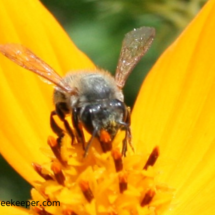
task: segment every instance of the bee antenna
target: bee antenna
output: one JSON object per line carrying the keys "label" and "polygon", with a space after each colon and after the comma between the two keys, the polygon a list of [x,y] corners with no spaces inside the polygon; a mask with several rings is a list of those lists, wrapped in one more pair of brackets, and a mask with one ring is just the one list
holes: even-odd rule
{"label": "bee antenna", "polygon": [[95,128],[90,139],[87,144],[85,148],[84,157],[84,159],[87,155],[90,147],[92,143],[94,138],[95,138],[96,135],[99,130],[98,126],[97,128]]}
{"label": "bee antenna", "polygon": [[129,124],[121,121],[117,121],[117,123],[127,128],[129,127]]}

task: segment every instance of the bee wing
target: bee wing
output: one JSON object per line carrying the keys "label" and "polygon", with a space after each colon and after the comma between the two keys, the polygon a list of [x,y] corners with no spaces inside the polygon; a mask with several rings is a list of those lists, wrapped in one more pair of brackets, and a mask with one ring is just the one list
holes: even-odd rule
{"label": "bee wing", "polygon": [[35,73],[40,76],[51,82],[60,88],[64,91],[71,94],[75,94],[77,90],[64,83],[62,83],[62,79],[55,71],[55,70],[38,57],[32,52],[28,49],[20,44],[3,44],[5,45],[0,45],[0,52],[8,58],[13,61],[20,66]]}
{"label": "bee wing", "polygon": [[150,27],[140,27],[142,28],[135,29],[132,31],[126,34],[122,44],[122,47],[117,67],[115,76],[115,80],[118,87],[121,89],[123,88],[128,77],[131,72],[142,56],[144,56],[147,51],[152,43],[155,36],[155,29]]}

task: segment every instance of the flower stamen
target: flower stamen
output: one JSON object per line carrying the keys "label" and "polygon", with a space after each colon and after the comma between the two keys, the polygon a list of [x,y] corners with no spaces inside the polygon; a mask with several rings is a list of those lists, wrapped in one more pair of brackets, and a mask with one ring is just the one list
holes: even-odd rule
{"label": "flower stamen", "polygon": [[85,197],[89,203],[94,199],[94,197],[92,191],[89,186],[89,183],[87,181],[81,180],[79,183],[79,185]]}
{"label": "flower stamen", "polygon": [[65,177],[62,171],[61,166],[59,163],[54,161],[51,166],[51,168],[55,176],[56,181],[60,184],[63,185],[64,185]]}
{"label": "flower stamen", "polygon": [[40,176],[46,180],[53,180],[53,178],[48,174],[44,174],[42,171],[43,169],[41,165],[34,163],[32,163],[32,165],[34,169]]}
{"label": "flower stamen", "polygon": [[62,165],[65,165],[65,163],[62,158],[60,150],[60,144],[57,142],[60,142],[62,137],[60,137],[56,140],[54,137],[50,136],[48,138],[48,144],[50,147],[55,156]]}
{"label": "flower stamen", "polygon": [[153,166],[155,163],[159,155],[159,148],[156,146],[151,153],[143,169],[146,170],[147,170],[147,169],[149,166]]}
{"label": "flower stamen", "polygon": [[101,128],[100,135],[100,141],[101,147],[104,153],[105,152],[111,151],[112,147],[112,140],[110,135],[106,130],[102,129]]}
{"label": "flower stamen", "polygon": [[118,172],[120,171],[124,168],[123,167],[122,155],[119,149],[115,149],[113,150],[112,151],[112,158],[113,156],[116,172]]}
{"label": "flower stamen", "polygon": [[152,200],[155,195],[155,191],[154,190],[151,190],[147,191],[147,192],[144,197],[143,200],[142,200],[140,205],[142,206],[140,207],[143,207],[149,204]]}
{"label": "flower stamen", "polygon": [[119,187],[120,193],[123,193],[126,189],[127,191],[128,179],[128,175],[126,173],[122,172],[123,173],[120,173],[118,177],[119,179]]}

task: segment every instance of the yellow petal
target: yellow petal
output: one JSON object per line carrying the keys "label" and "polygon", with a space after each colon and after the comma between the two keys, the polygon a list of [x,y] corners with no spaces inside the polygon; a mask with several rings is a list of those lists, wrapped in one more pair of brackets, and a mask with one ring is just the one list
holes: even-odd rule
{"label": "yellow petal", "polygon": [[19,207],[5,206],[7,205],[3,206],[0,206],[0,213],[6,215],[25,215],[29,214],[27,209],[26,209]]}
{"label": "yellow petal", "polygon": [[215,183],[214,179],[215,173],[213,165],[215,162],[214,150],[215,130],[215,70],[214,58],[215,42],[214,38],[215,20],[215,0],[209,1],[202,10],[187,28],[180,36],[166,51],[157,62],[147,77],[141,90],[133,111],[132,120],[134,141],[137,145],[138,150],[144,150],[149,151],[156,145],[160,146],[161,155],[159,159],[163,172],[161,179],[177,189],[175,206],[170,214],[214,214],[215,210],[213,193],[215,192]]}
{"label": "yellow petal", "polygon": [[[39,148],[46,143],[47,136],[52,133],[49,124],[49,119],[50,111],[54,108],[52,104],[52,96],[53,86],[48,85],[40,80],[36,75],[19,67],[0,54],[0,78],[1,82],[0,89],[1,93],[0,96],[1,104],[0,111],[1,115],[0,120],[0,138],[1,144],[0,149],[2,154],[17,171],[30,182],[39,178],[34,172],[30,165],[32,161],[40,163],[46,161]],[[77,49],[56,21],[42,5],[39,1],[35,0],[30,1],[25,0],[21,1],[1,1],[0,14],[0,29],[2,29],[0,37],[0,44],[7,43],[16,43],[23,44],[37,54],[41,58],[50,65],[60,74],[64,74],[70,70],[89,69],[94,69],[94,66],[88,58]]]}

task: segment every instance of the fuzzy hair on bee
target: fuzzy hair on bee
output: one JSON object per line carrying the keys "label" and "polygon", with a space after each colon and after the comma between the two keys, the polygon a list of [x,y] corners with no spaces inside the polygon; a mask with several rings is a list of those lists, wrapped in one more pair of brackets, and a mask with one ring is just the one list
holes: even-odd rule
{"label": "fuzzy hair on bee", "polygon": [[115,98],[123,102],[124,101],[124,97],[121,89],[118,88],[115,81],[114,77],[110,75],[110,73],[106,71],[101,70],[98,70],[94,71],[80,71],[76,73],[68,73],[63,79],[62,77],[62,82],[74,87],[74,88],[78,89],[78,96],[76,95],[71,96],[69,95],[66,96],[65,92],[56,87],[54,93],[54,103],[65,102],[71,107],[84,104],[90,103],[96,100],[108,99],[112,99]]}

